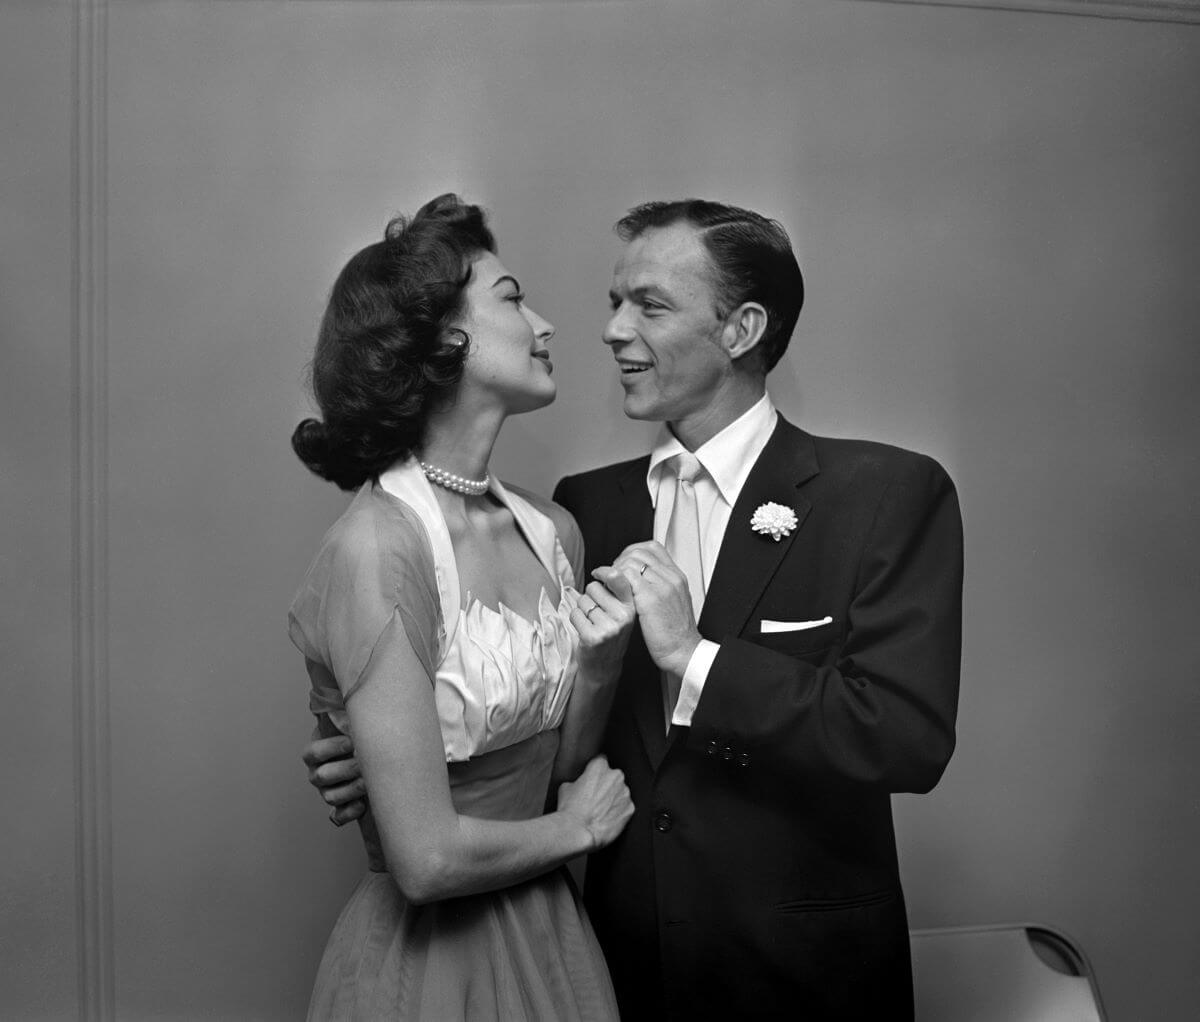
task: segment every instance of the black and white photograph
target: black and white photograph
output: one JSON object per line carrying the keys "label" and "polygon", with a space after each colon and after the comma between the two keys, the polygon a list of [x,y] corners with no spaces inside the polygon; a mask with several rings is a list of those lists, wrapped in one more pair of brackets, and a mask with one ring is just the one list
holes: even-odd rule
{"label": "black and white photograph", "polygon": [[1200,1006],[1200,197],[1200,0],[0,0],[0,662],[5,676],[0,893],[0,1019],[11,1022],[1191,1022]]}

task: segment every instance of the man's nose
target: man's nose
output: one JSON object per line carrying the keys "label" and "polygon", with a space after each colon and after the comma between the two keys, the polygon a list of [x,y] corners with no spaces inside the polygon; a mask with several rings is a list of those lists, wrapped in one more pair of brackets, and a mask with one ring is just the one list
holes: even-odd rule
{"label": "man's nose", "polygon": [[628,342],[634,339],[636,335],[623,305],[615,310],[609,319],[604,329],[602,336],[604,343],[611,345]]}

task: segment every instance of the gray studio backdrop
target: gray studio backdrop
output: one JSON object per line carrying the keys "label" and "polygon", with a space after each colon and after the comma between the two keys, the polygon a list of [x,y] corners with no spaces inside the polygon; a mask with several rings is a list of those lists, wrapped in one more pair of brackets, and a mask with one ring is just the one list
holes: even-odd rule
{"label": "gray studio backdrop", "polygon": [[601,341],[615,217],[636,200],[688,194],[716,197],[775,214],[793,235],[809,284],[809,303],[771,387],[783,412],[813,431],[885,439],[936,455],[958,481],[967,532],[966,628],[959,751],[934,795],[895,800],[914,927],[1035,920],[1065,928],[1091,955],[1114,1019],[1185,1019],[1200,1014],[1197,932],[1198,759],[1197,324],[1200,26],[850,1],[459,3],[164,0],[20,0],[0,6],[3,255],[0,280],[5,712],[0,997],[5,1019],[294,1019],[301,1013],[324,938],[362,863],[355,834],[330,828],[297,758],[309,728],[302,663],[285,636],[285,609],[317,541],[345,501],[293,459],[287,437],[309,407],[300,387],[325,292],[346,256],[379,234],[388,216],[450,188],[492,208],[502,256],[554,324],[558,403],[509,425],[494,463],[505,477],[546,492],[562,473],[642,451],[652,433],[621,418],[619,388]]}

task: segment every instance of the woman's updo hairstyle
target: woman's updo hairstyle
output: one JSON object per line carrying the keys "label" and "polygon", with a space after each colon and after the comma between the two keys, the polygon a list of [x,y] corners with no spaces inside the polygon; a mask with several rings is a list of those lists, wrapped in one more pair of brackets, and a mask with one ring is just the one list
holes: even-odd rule
{"label": "woman's updo hairstyle", "polygon": [[495,252],[495,241],[480,207],[463,203],[455,194],[444,194],[426,204],[409,220],[399,216],[388,222],[383,241],[365,247],[352,258],[337,277],[321,324],[311,369],[311,386],[323,420],[304,419],[292,434],[292,448],[310,470],[344,489],[354,489],[419,448],[429,414],[461,378],[470,338],[450,324],[461,313],[473,259],[485,251]]}

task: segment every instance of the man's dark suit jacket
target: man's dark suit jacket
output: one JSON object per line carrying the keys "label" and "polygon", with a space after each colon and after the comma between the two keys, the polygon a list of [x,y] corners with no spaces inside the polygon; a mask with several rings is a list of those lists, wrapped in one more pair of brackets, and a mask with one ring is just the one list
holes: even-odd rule
{"label": "man's dark suit jacket", "polygon": [[[962,548],[960,515],[954,487],[942,467],[927,457],[877,443],[814,437],[780,419],[734,507],[698,625],[702,635],[721,644],[690,727],[665,730],[659,675],[638,632],[631,641],[604,744],[610,762],[625,773],[637,811],[620,839],[588,862],[585,899],[610,967],[624,1019],[755,1018],[885,1020],[912,1018],[911,965],[890,805],[891,792],[928,792],[939,779],[953,750],[960,659]],[[575,515],[585,540],[588,569],[611,563],[628,544],[652,538],[653,512],[646,487],[647,456],[563,479],[554,498]],[[779,542],[751,531],[750,517],[766,501],[793,508],[799,526]],[[832,623],[806,630],[762,632],[761,621],[812,622],[830,616]]]}

